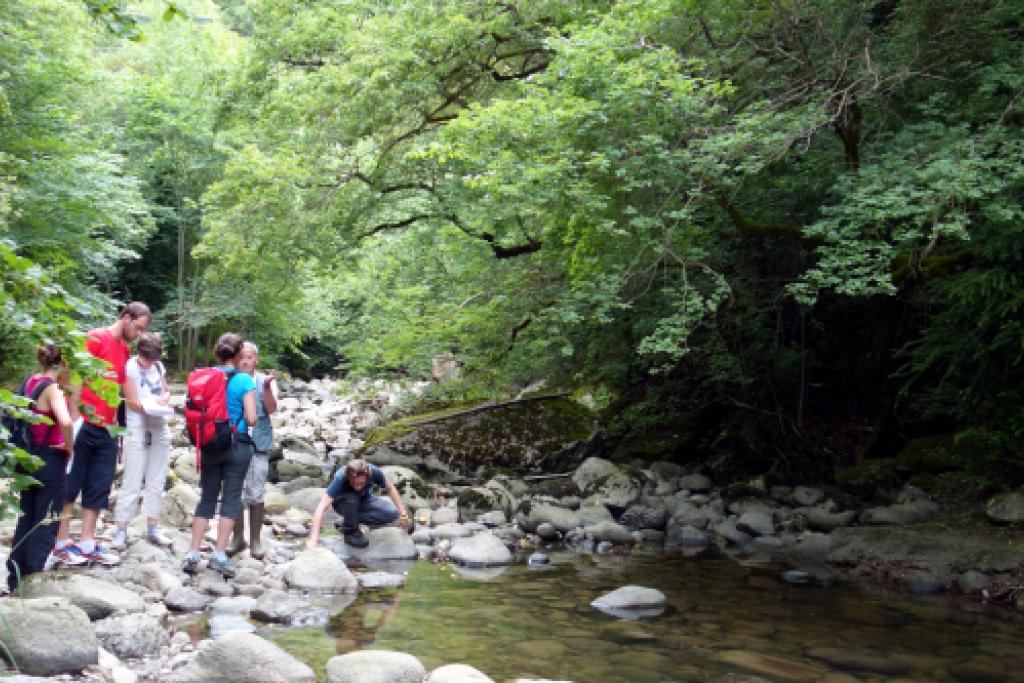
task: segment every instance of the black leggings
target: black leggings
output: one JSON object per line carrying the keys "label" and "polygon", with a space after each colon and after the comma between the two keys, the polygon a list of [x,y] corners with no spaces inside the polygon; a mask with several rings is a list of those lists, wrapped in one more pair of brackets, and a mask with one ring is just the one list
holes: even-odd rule
{"label": "black leggings", "polygon": [[[43,460],[43,465],[31,475],[40,483],[23,490],[20,495],[20,505],[22,513],[18,520],[12,542],[12,551],[7,561],[8,587],[12,592],[16,589],[19,575],[23,577],[43,569],[47,558],[54,546],[59,523],[58,518],[63,507],[65,491],[65,474],[67,459],[65,451],[47,448],[34,451],[35,455]],[[42,523],[46,518],[52,515],[52,522]]]}
{"label": "black leggings", "polygon": [[241,499],[242,487],[253,453],[253,446],[250,440],[239,441],[237,437],[229,451],[214,461],[205,458],[201,459],[200,483],[201,496],[193,516],[211,520],[216,510],[217,500],[223,485],[223,494],[221,498],[221,517],[237,518],[241,512]]}

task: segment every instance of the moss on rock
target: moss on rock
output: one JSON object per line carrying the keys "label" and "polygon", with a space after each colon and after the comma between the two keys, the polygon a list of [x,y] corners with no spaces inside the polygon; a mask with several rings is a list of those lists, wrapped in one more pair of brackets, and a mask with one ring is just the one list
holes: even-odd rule
{"label": "moss on rock", "polygon": [[433,414],[404,418],[380,427],[371,434],[361,452],[372,459],[372,449],[383,446],[403,455],[435,457],[455,471],[476,476],[497,470],[520,472],[545,470],[554,471],[573,466],[582,458],[583,445],[596,433],[596,415],[586,407],[565,397],[513,404],[466,413],[464,407]]}
{"label": "moss on rock", "polygon": [[880,490],[888,490],[896,487],[901,483],[900,478],[897,474],[897,462],[893,459],[873,459],[862,461],[853,466],[840,471],[835,474],[836,482],[841,490],[863,498],[872,497]]}

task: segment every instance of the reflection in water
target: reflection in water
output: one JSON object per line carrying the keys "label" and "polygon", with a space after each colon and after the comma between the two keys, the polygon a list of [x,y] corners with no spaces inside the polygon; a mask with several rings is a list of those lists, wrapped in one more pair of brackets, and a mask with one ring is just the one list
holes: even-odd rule
{"label": "reflection in water", "polygon": [[[1024,644],[1016,620],[1000,610],[941,597],[914,599],[838,585],[826,588],[788,585],[778,578],[778,567],[741,567],[732,559],[713,554],[690,559],[678,553],[602,556],[553,553],[550,569],[541,572],[519,564],[485,581],[466,579],[458,569],[421,562],[409,565],[406,587],[394,591],[362,591],[354,604],[330,619],[327,629],[337,654],[360,648],[399,650],[417,656],[428,670],[447,663],[473,665],[498,682],[520,678],[546,678],[588,683],[661,683],[667,681],[700,681],[743,680],[747,674],[768,681],[818,681],[833,672],[835,681],[935,681],[941,683],[1024,680]],[[596,597],[627,584],[657,588],[667,595],[669,606],[661,615],[622,620],[590,606]]]}

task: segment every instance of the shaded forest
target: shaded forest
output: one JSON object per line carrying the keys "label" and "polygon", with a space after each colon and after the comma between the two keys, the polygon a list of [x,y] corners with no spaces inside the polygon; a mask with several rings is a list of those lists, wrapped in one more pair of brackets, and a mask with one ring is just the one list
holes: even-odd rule
{"label": "shaded forest", "polygon": [[[298,375],[427,377],[438,354],[458,358],[462,378],[433,392],[446,402],[507,397],[536,381],[593,397],[607,422],[610,449],[619,457],[702,459],[721,480],[763,473],[818,481],[927,474],[932,484],[977,491],[1024,483],[1024,329],[1022,325],[1024,16],[1018,3],[990,0],[769,0],[757,3],[692,0],[335,1],[251,0],[103,3],[86,0],[29,0],[0,4],[0,371],[9,387],[30,367],[32,345],[49,338],[69,348],[129,299],[147,301],[179,372],[207,362],[212,338],[229,329],[259,342],[267,361]],[[12,394],[0,391],[0,409],[13,406]]]}

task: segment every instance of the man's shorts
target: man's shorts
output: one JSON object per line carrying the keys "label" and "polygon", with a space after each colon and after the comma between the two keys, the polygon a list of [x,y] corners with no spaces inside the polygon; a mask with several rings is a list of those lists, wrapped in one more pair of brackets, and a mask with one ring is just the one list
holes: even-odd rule
{"label": "man's shorts", "polygon": [[82,498],[81,504],[83,508],[98,510],[107,509],[115,472],[118,448],[117,440],[110,436],[106,428],[96,426],[90,423],[84,423],[81,428],[74,443],[74,456],[70,471],[67,476],[65,498],[65,502],[74,502],[81,492]]}
{"label": "man's shorts", "polygon": [[265,495],[265,486],[269,469],[269,452],[255,452],[250,463],[243,485],[241,500],[242,505],[254,505],[264,503]]}

